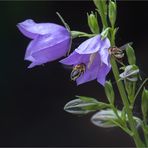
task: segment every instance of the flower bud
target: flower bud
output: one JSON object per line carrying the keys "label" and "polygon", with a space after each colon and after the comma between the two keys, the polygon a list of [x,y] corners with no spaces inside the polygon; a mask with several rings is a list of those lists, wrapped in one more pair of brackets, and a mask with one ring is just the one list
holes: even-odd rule
{"label": "flower bud", "polygon": [[94,3],[97,8],[100,15],[107,15],[107,7],[106,0],[93,0]]}
{"label": "flower bud", "polygon": [[97,18],[97,14],[96,16],[93,12],[89,15],[90,14],[87,14],[88,24],[90,29],[92,33],[99,34],[99,27]]}
{"label": "flower bud", "polygon": [[[117,123],[118,119],[116,115],[113,111],[114,110],[108,109],[106,110],[101,110],[92,116],[91,121],[94,125],[99,126],[97,127],[109,128],[117,126],[113,121],[117,120],[116,121]],[[119,116],[121,116],[121,111],[118,111]]]}
{"label": "flower bud", "polygon": [[109,19],[112,27],[114,27],[116,20],[116,16],[117,12],[116,3],[111,0],[109,2]]}
{"label": "flower bud", "polygon": [[64,106],[64,110],[68,112],[68,113],[77,114],[85,114],[96,111],[97,110],[103,109],[108,107],[108,104],[101,102],[100,102],[93,98],[82,96],[76,96],[79,98],[70,101]]}
{"label": "flower bud", "polygon": [[132,82],[136,82],[138,79],[139,74],[138,76],[139,72],[139,68],[135,65],[128,65],[127,67],[126,65],[124,72],[119,75],[121,79],[121,80],[126,79]]}

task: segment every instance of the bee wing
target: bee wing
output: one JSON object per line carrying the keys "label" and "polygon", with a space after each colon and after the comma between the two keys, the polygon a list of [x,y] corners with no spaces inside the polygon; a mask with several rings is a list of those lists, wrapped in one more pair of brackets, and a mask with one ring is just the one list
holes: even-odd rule
{"label": "bee wing", "polygon": [[133,43],[134,42],[130,42],[123,45],[124,46],[118,47],[122,50],[125,50],[129,44],[131,46]]}

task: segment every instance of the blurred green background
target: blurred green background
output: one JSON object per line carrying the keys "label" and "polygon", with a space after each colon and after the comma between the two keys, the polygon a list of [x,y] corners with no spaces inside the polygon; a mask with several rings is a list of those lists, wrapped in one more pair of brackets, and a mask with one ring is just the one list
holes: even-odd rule
{"label": "blurred green background", "polygon": [[[0,72],[0,139],[0,146],[70,146],[87,146],[91,147],[95,146],[99,147],[103,146],[114,147],[134,146],[132,140],[118,128],[108,129],[103,129],[93,126],[89,120],[91,114],[83,117],[79,117],[66,113],[62,107],[76,95],[83,95],[95,97],[102,101],[106,101],[104,91],[101,85],[94,81],[81,85],[77,87],[75,83],[71,81],[69,77],[70,71],[65,70],[61,64],[56,61],[45,64],[45,66],[39,66],[32,69],[26,69],[30,62],[24,61],[25,50],[30,40],[21,34],[16,27],[17,23],[21,22],[27,19],[32,19],[38,22],[51,22],[63,25],[60,20],[56,15],[56,11],[60,12],[61,14],[71,27],[74,30],[79,30],[89,32],[89,29],[87,25],[86,13],[92,11],[95,7],[91,1],[0,1],[0,49],[1,53],[0,64],[1,71]],[[117,24],[120,28],[117,37],[117,45],[120,46],[128,42],[133,41],[138,63],[143,74],[147,76],[148,72],[146,61],[148,54],[148,20],[148,2],[133,1],[118,1],[118,17]],[[140,97],[135,108],[135,114],[140,116]],[[82,40],[76,40],[73,46],[73,49],[79,45]],[[120,97],[116,99],[117,106],[121,107]]]}

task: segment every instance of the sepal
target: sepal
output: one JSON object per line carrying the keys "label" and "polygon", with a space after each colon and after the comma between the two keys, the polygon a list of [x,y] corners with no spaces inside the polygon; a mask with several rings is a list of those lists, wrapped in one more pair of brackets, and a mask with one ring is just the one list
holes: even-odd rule
{"label": "sepal", "polygon": [[102,31],[101,36],[102,41],[104,39],[108,36],[109,33],[111,28],[109,27],[106,28],[106,29]]}

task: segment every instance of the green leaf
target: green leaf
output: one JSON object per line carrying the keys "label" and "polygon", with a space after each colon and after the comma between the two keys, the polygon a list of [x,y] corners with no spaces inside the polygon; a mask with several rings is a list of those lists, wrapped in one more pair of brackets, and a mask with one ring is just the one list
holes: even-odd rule
{"label": "green leaf", "polygon": [[121,117],[123,121],[126,121],[127,116],[125,107],[124,106],[121,113]]}
{"label": "green leaf", "polygon": [[97,101],[96,99],[88,97],[81,96],[77,96],[78,98],[79,99],[75,99],[69,102],[64,106],[64,110],[70,113],[75,114],[86,114],[90,112],[93,112],[97,110],[103,109],[109,107],[109,105],[105,103]]}
{"label": "green leaf", "polygon": [[142,102],[141,106],[144,119],[146,119],[147,121],[148,113],[148,89],[147,91],[144,87],[142,94]]}
{"label": "green leaf", "polygon": [[115,97],[113,87],[110,81],[106,81],[105,86],[105,92],[108,99],[111,104],[115,104],[114,103],[115,98],[113,97]]}
{"label": "green leaf", "polygon": [[134,50],[132,47],[133,46],[128,45],[126,49],[126,52],[129,64],[131,65],[136,64],[136,58]]}
{"label": "green leaf", "polygon": [[88,13],[87,15],[88,25],[92,33],[97,34],[99,34],[100,30],[99,32],[99,27],[97,18],[97,14],[94,14],[92,11],[90,15]]}
{"label": "green leaf", "polygon": [[114,27],[116,20],[117,10],[116,3],[111,0],[109,2],[108,10],[109,8],[109,19],[112,27]]}

